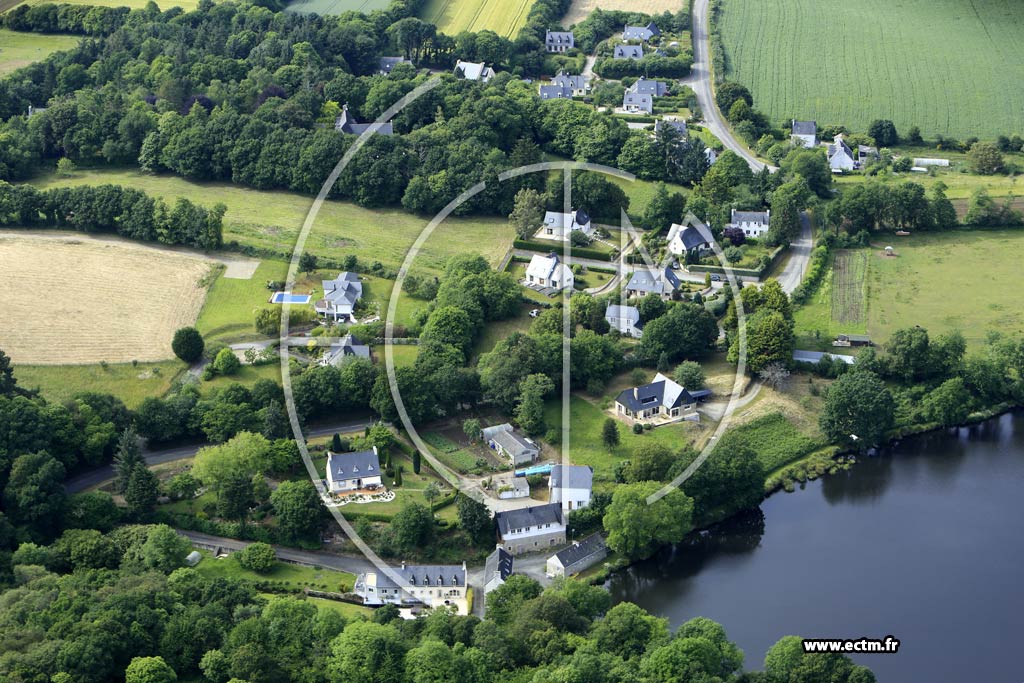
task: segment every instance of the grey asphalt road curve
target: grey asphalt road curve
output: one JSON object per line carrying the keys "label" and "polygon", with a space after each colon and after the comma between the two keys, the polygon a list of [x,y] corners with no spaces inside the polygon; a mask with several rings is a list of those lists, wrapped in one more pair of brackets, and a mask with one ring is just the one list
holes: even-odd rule
{"label": "grey asphalt road curve", "polygon": [[[373,569],[373,564],[364,557],[345,556],[319,551],[306,551],[274,545],[273,547],[279,559],[309,566],[320,566],[336,570],[357,574]],[[177,530],[178,534],[187,538],[195,544],[203,546],[219,547],[233,552],[241,550],[248,546],[252,542],[216,536],[187,530]]]}
{"label": "grey asphalt road curve", "polygon": [[811,220],[805,211],[801,216],[801,231],[799,237],[790,244],[789,250],[790,254],[785,266],[777,277],[782,288],[787,294],[791,294],[801,282],[806,272],[808,266],[813,243]]}

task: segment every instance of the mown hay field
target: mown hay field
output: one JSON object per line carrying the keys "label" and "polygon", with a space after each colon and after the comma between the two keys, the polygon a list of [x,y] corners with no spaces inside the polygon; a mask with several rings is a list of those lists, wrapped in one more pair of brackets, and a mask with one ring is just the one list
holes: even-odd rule
{"label": "mown hay field", "polygon": [[719,24],[727,58],[727,78],[750,87],[757,107],[775,121],[791,118],[818,120],[819,125],[842,124],[863,132],[875,118],[892,119],[901,133],[916,124],[927,138],[939,134],[963,138],[973,135],[985,138],[1024,131],[1024,15],[1019,0],[906,0],[897,4],[883,0],[775,0],[771,2],[724,0]]}
{"label": "mown hay field", "polygon": [[514,38],[525,23],[530,8],[535,0],[428,0],[419,15],[422,19],[437,26],[438,30],[450,35],[454,35],[462,31],[473,31],[490,30],[502,36]]}
{"label": "mown hay field", "polygon": [[390,0],[295,0],[286,7],[287,11],[302,13],[315,13],[323,16],[340,14],[347,11],[355,11],[367,13],[374,10],[385,9],[390,5]]}
{"label": "mown hay field", "polygon": [[595,9],[599,8],[603,10],[620,10],[638,12],[654,15],[667,11],[675,13],[686,8],[688,4],[683,0],[574,0],[562,21],[563,26],[568,27],[582,21]]}
{"label": "mown hay field", "polygon": [[0,29],[0,76],[43,59],[53,52],[75,48],[80,39],[78,36],[56,35],[17,32],[4,29]]}
{"label": "mown hay field", "polygon": [[[865,315],[861,321],[842,322],[839,318],[847,308],[835,308],[836,287],[849,277],[849,266],[853,261],[834,259],[831,271],[825,275],[821,286],[808,303],[797,308],[794,313],[799,348],[826,348],[835,335],[842,333],[868,333],[877,344],[886,342],[896,329],[921,325],[933,336],[959,329],[970,347],[976,348],[983,344],[988,333],[994,331],[1014,336],[1024,333],[1024,320],[1016,283],[1020,281],[1020,254],[1024,248],[1024,232],[1017,230],[957,230],[942,233],[920,234],[908,237],[889,237],[867,249],[848,252],[853,259],[866,259]],[[895,256],[885,256],[883,246],[894,246]]]}
{"label": "mown hay field", "polygon": [[[222,201],[227,207],[224,222],[224,240],[275,252],[290,259],[300,229],[313,201],[311,197],[285,192],[260,191],[226,183],[195,183],[170,175],[151,175],[138,170],[77,170],[72,178],[61,178],[53,174],[42,176],[32,183],[40,187],[91,185],[110,183],[133,187],[172,202],[181,196],[208,207]],[[306,243],[306,249],[320,257],[339,259],[354,253],[365,265],[377,261],[396,270],[430,219],[392,208],[368,209],[342,201],[327,201],[323,205]],[[439,274],[450,255],[464,253],[479,253],[496,266],[513,243],[514,231],[507,220],[499,218],[449,218],[440,224],[424,244],[412,266],[411,271]]]}
{"label": "mown hay field", "polygon": [[213,266],[209,260],[162,249],[86,237],[56,235],[44,236],[0,232],[0,346],[17,364],[68,365],[106,362],[159,361],[174,358],[170,345],[174,330],[195,323],[206,294],[206,282]]}

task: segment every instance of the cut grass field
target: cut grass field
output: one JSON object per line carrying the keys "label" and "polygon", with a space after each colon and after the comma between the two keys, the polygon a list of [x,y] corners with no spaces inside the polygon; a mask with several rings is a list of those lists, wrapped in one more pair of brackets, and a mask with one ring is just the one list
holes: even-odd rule
{"label": "cut grass field", "polygon": [[6,294],[0,299],[0,320],[17,321],[16,325],[0,326],[0,345],[15,363],[47,365],[147,362],[166,360],[174,357],[170,347],[174,330],[194,323],[202,307],[212,266],[208,260],[178,252],[136,244],[61,235],[37,235],[4,231],[0,236],[0,290]]}
{"label": "cut grass field", "polygon": [[779,0],[775,2],[724,1],[719,24],[728,64],[727,78],[750,87],[757,108],[774,121],[796,118],[817,120],[819,125],[843,124],[853,130],[864,131],[874,118],[892,119],[900,133],[917,124],[926,137],[942,134],[962,138],[972,135],[987,138],[1019,132],[1024,101],[1024,15],[1017,0],[906,0],[897,4],[880,0]]}
{"label": "cut grass field", "polygon": [[43,397],[52,402],[63,402],[80,392],[94,392],[114,395],[125,403],[128,408],[135,409],[145,398],[162,396],[169,390],[173,382],[185,369],[185,364],[176,360],[153,363],[140,363],[135,367],[131,363],[100,365],[69,365],[61,366],[17,365],[14,370],[20,386],[29,389],[39,389]]}
{"label": "cut grass field", "polygon": [[214,558],[208,551],[200,550],[203,558],[195,568],[198,574],[211,578],[227,578],[247,580],[253,582],[275,582],[283,588],[297,593],[306,587],[334,592],[338,592],[343,588],[350,591],[356,578],[353,574],[324,568],[320,569],[276,561],[270,571],[262,574],[244,568],[239,564],[236,553],[220,559]]}
{"label": "cut grass field", "polygon": [[826,344],[837,334],[844,332],[867,332],[878,343],[884,343],[896,329],[920,325],[934,335],[958,329],[965,337],[969,347],[981,346],[990,330],[1012,335],[1024,332],[1018,292],[1013,285],[1020,277],[1020,254],[1024,248],[1024,232],[1017,230],[959,230],[891,239],[897,255],[885,257],[880,243],[858,252],[865,255],[867,267],[866,285],[866,325],[842,324],[833,316],[831,288],[835,287],[837,275],[835,266],[824,278],[822,286],[809,303],[796,309],[795,318],[801,345]]}
{"label": "cut grass field", "polygon": [[451,36],[463,31],[477,32],[486,29],[508,38],[515,38],[526,19],[534,0],[427,0],[419,16],[426,21],[436,25],[438,30]]}
{"label": "cut grass field", "polygon": [[43,59],[54,52],[72,49],[78,44],[80,37],[65,35],[54,35],[11,31],[6,29],[0,29],[0,76]]}
{"label": "cut grass field", "polygon": [[583,20],[597,8],[604,10],[621,10],[646,13],[647,14],[659,14],[666,11],[677,12],[685,8],[685,3],[681,0],[574,0],[562,21],[563,26],[568,27]]}
{"label": "cut grass field", "polygon": [[[112,7],[128,7],[132,9],[144,9],[150,0],[61,0],[61,4],[67,4]],[[161,10],[167,10],[176,7],[189,11],[196,9],[199,0],[154,0]],[[16,4],[26,4],[32,6],[47,3],[51,0],[26,0],[25,2]]]}
{"label": "cut grass field", "polygon": [[287,4],[286,11],[300,13],[313,13],[324,16],[340,14],[347,11],[356,11],[366,13],[376,10],[386,9],[390,5],[390,0],[296,0]]}
{"label": "cut grass field", "polygon": [[[837,187],[841,190],[848,185],[871,181],[880,182],[887,185],[893,185],[908,181],[915,182],[929,189],[939,181],[946,186],[945,194],[955,202],[968,199],[979,189],[985,189],[992,197],[1019,196],[1024,188],[1024,184],[1018,183],[1019,175],[1005,175],[982,176],[964,172],[953,166],[948,170],[937,170],[928,174],[894,174],[869,178],[862,175],[846,175],[834,177]],[[944,158],[950,158],[954,156],[943,151],[917,149],[907,153],[919,157],[924,156]],[[1012,159],[1024,164],[1024,155],[1007,155],[1008,160]]]}
{"label": "cut grass field", "polygon": [[[150,175],[136,169],[91,169],[77,171],[72,178],[60,178],[51,172],[32,182],[39,187],[94,185],[108,183],[126,185],[172,202],[181,196],[208,207],[222,201],[227,207],[224,222],[224,241],[270,250],[290,258],[300,229],[312,203],[312,198],[288,192],[259,191],[225,183],[195,183],[170,175]],[[377,261],[396,270],[429,220],[395,209],[366,209],[347,202],[329,201],[324,203],[307,241],[306,250],[320,256],[339,260],[353,253],[366,265]],[[495,266],[511,246],[514,232],[507,220],[496,218],[449,218],[441,224],[424,244],[412,266],[412,271],[440,274],[448,256],[461,253],[479,253]]]}

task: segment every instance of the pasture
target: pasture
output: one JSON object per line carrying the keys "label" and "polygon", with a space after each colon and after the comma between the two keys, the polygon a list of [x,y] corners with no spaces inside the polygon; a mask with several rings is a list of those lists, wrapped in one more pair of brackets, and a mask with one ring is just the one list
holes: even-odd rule
{"label": "pasture", "polygon": [[[42,188],[110,183],[133,187],[172,202],[181,196],[208,207],[220,201],[228,207],[224,220],[224,243],[236,242],[244,246],[266,249],[290,258],[300,229],[312,203],[312,198],[288,192],[259,191],[227,183],[196,183],[170,175],[150,175],[136,169],[123,170],[90,169],[77,171],[72,178],[60,178],[53,174],[43,175],[32,183]],[[429,218],[416,216],[397,209],[368,209],[342,201],[329,201],[324,203],[306,243],[306,249],[319,256],[338,260],[353,253],[366,265],[378,260],[385,266],[397,269],[415,240],[429,222]],[[507,220],[496,218],[447,218],[425,243],[412,267],[412,271],[439,274],[449,256],[460,253],[479,253],[495,266],[511,246],[514,234]]]}
{"label": "pasture", "polygon": [[0,240],[0,320],[17,322],[0,327],[0,345],[15,363],[46,365],[145,362],[173,359],[170,343],[174,330],[194,323],[205,300],[207,279],[213,266],[207,259],[168,250],[117,241],[65,235],[37,235],[4,232]]}
{"label": "pasture", "polygon": [[[462,31],[473,31],[490,30],[504,37],[515,38],[520,29],[524,25],[533,0],[428,0],[420,13],[420,18],[436,25],[439,31],[453,36]],[[359,0],[347,0],[352,3]]]}
{"label": "pasture", "polygon": [[[872,248],[847,252],[866,261],[864,319],[860,322],[843,323],[839,318],[843,311],[834,308],[836,287],[846,279],[837,257],[819,289],[808,303],[795,309],[795,319],[800,348],[825,348],[836,333],[867,333],[878,343],[884,343],[896,329],[920,325],[934,335],[959,329],[970,347],[979,347],[992,330],[1011,335],[1024,333],[1019,296],[1013,284],[1019,280],[1019,255],[1024,248],[1024,232],[1017,230],[961,230],[940,233],[888,238],[886,243],[877,242]],[[881,250],[887,244],[894,246],[896,255],[888,258]]]}
{"label": "pasture", "polygon": [[[132,9],[141,9],[146,7],[148,0],[61,0],[61,4],[68,4],[111,7],[128,7]],[[154,0],[161,10],[167,10],[175,7],[179,7],[187,11],[195,10],[198,5],[198,0]],[[11,7],[21,4],[36,5],[45,4],[51,0],[30,0],[20,3],[16,0]]]}
{"label": "pasture", "polygon": [[0,29],[0,75],[6,74],[17,69],[42,60],[50,54],[58,51],[72,49],[78,44],[80,36],[57,35],[17,32],[4,29]]}
{"label": "pasture", "polygon": [[675,13],[686,8],[686,3],[681,0],[574,0],[562,21],[562,26],[569,27],[584,20],[594,9],[631,11],[649,14],[660,14],[666,11]]}
{"label": "pasture", "polygon": [[300,13],[314,13],[322,16],[337,15],[347,11],[356,11],[366,13],[376,10],[386,9],[390,3],[390,0],[295,0],[287,5],[286,11]]}
{"label": "pasture", "polygon": [[790,118],[815,119],[820,125],[841,124],[863,132],[874,118],[892,119],[901,134],[916,124],[927,138],[940,134],[962,138],[974,135],[987,139],[1024,130],[1024,40],[1024,15],[1017,0],[977,0],[969,4],[955,0],[907,0],[898,4],[879,0],[779,0],[774,3],[724,0],[719,22],[727,60],[727,78],[750,87],[756,106],[776,122]]}
{"label": "pasture", "polygon": [[92,392],[110,394],[120,399],[130,409],[134,409],[146,398],[163,396],[186,367],[184,363],[175,359],[153,363],[131,363],[109,364],[105,367],[97,363],[88,365],[16,365],[15,373],[19,386],[29,389],[38,389],[43,397],[52,402],[65,402],[78,392]]}

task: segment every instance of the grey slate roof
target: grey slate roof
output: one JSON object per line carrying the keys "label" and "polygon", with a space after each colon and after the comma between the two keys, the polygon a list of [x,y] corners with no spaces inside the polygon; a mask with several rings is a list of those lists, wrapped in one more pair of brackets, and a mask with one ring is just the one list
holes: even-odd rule
{"label": "grey slate roof", "polygon": [[680,239],[687,250],[689,250],[703,245],[707,242],[698,229],[692,226],[687,226],[680,234]]}
{"label": "grey slate roof", "polygon": [[[349,112],[347,103],[343,106],[341,115],[336,118],[335,125],[335,130],[342,133],[349,134],[360,135],[370,128],[374,124],[361,124],[356,122],[356,120]],[[377,134],[384,135],[393,135],[393,126],[390,121],[381,125],[377,131]]]}
{"label": "grey slate roof", "polygon": [[636,107],[648,113],[653,113],[653,99],[651,95],[634,93],[626,91],[623,97],[623,108],[627,108],[630,106]]}
{"label": "grey slate roof", "polygon": [[552,99],[571,99],[573,95],[571,87],[564,86],[555,84],[556,85],[543,85],[539,86],[539,94],[541,98],[545,100]]}
{"label": "grey slate roof", "polygon": [[381,470],[377,453],[373,450],[365,450],[347,453],[328,453],[327,469],[331,472],[333,481],[341,481],[376,476],[381,476]]}
{"label": "grey slate roof", "polygon": [[338,343],[329,347],[325,360],[325,364],[338,365],[346,358],[353,357],[370,358],[371,354],[369,346],[365,345],[357,338],[350,334],[346,334]]}
{"label": "grey slate roof", "polygon": [[628,59],[639,60],[643,58],[643,50],[642,46],[636,45],[616,45],[613,54],[613,58],[618,59]]}
{"label": "grey slate roof", "polygon": [[497,512],[495,516],[501,535],[505,535],[512,530],[552,523],[562,525],[561,506],[557,503],[549,503],[547,504],[512,510]]}
{"label": "grey slate roof", "polygon": [[546,46],[559,46],[566,45],[570,48],[574,47],[575,43],[573,31],[561,32],[563,31],[547,31],[546,33],[545,42]]}
{"label": "grey slate roof", "polygon": [[515,433],[512,429],[504,431],[499,431],[489,438],[501,446],[506,452],[510,453],[513,457],[530,452],[539,452],[539,448],[525,438]]}
{"label": "grey slate roof", "polygon": [[792,134],[797,135],[806,135],[815,136],[817,133],[817,126],[815,121],[799,121],[794,119],[792,122]]}
{"label": "grey slate roof", "polygon": [[687,126],[685,121],[678,121],[662,120],[660,119],[655,122],[655,132],[656,134],[663,128],[669,127],[674,129],[684,137],[688,134]]}
{"label": "grey slate roof", "polygon": [[588,489],[592,488],[593,480],[593,471],[591,467],[587,466],[565,465],[557,464],[552,467],[550,478],[550,487]]}
{"label": "grey slate roof", "polygon": [[793,352],[793,360],[797,362],[811,363],[816,364],[820,362],[823,357],[828,357],[832,359],[844,362],[851,365],[855,363],[856,358],[850,355],[834,354],[822,352],[795,350]]}
{"label": "grey slate roof", "polygon": [[665,281],[671,286],[673,290],[679,288],[682,283],[678,276],[676,274],[670,267],[666,267],[664,274]]}
{"label": "grey slate roof", "polygon": [[487,557],[485,567],[484,582],[486,583],[497,576],[503,581],[507,579],[513,573],[514,557],[503,548],[499,547]]}
{"label": "grey slate roof", "polygon": [[586,558],[596,554],[606,552],[606,545],[604,539],[600,533],[596,533],[556,553],[555,556],[560,562],[563,568],[570,566]]}
{"label": "grey slate roof", "polygon": [[665,95],[669,89],[667,83],[657,80],[652,80],[641,78],[636,81],[630,86],[629,91],[634,93],[643,94],[648,94],[654,97],[659,97]]}
{"label": "grey slate roof", "polygon": [[552,80],[554,84],[575,89],[585,89],[589,83],[589,79],[581,75],[572,75],[562,69]]}
{"label": "grey slate roof", "polygon": [[625,389],[617,396],[616,401],[634,411],[644,410],[663,406],[668,409],[695,402],[693,398],[689,392],[683,389],[673,401],[667,403],[666,396],[667,380],[660,380],[631,389]]}
{"label": "grey slate roof", "polygon": [[640,317],[638,309],[634,306],[613,304],[609,304],[606,310],[605,318],[625,319],[630,320],[635,327],[639,322]]}
{"label": "grey slate roof", "polygon": [[624,28],[623,37],[624,40],[639,40],[646,41],[655,36],[660,35],[661,32],[655,24],[652,22],[645,26],[627,26]]}
{"label": "grey slate roof", "polygon": [[[466,568],[460,565],[404,565],[391,568],[412,586],[466,586]],[[377,572],[377,588],[398,588],[397,584],[384,572]]]}
{"label": "grey slate roof", "polygon": [[760,223],[765,224],[769,223],[769,212],[743,211],[734,211],[732,213],[732,223],[737,225],[744,222],[751,223]]}
{"label": "grey slate roof", "polygon": [[851,149],[842,138],[836,138],[834,142],[828,145],[828,150],[827,155],[829,159],[841,151],[842,151],[852,159],[853,157],[853,153]]}

